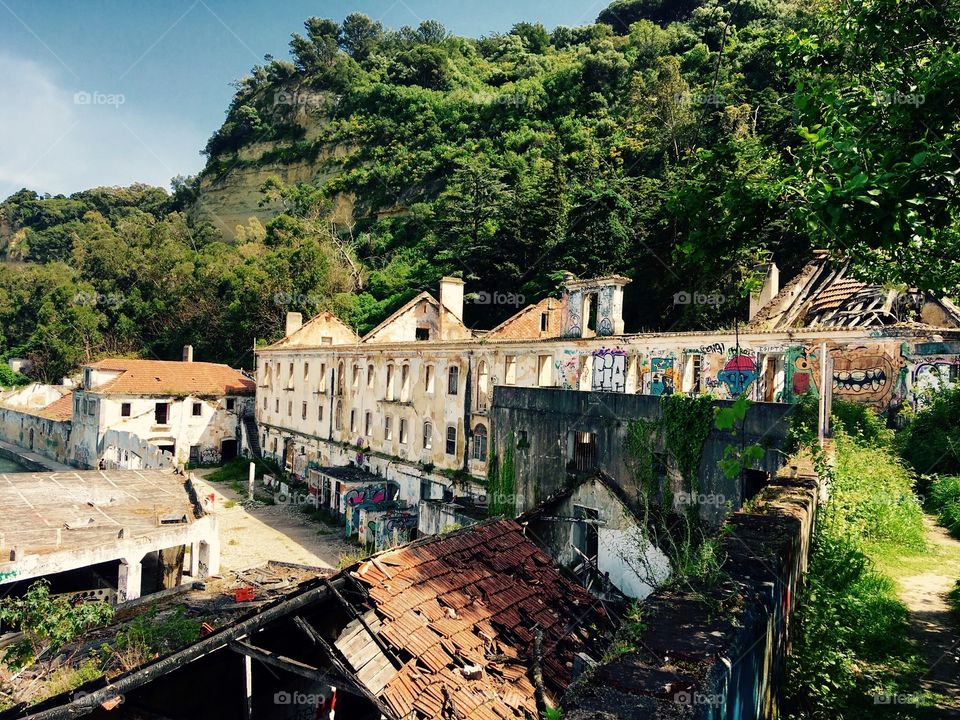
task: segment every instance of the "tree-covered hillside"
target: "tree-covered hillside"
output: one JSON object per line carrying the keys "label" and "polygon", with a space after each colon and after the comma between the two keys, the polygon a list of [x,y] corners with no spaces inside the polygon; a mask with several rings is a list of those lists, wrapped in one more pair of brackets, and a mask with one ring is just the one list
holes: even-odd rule
{"label": "tree-covered hillside", "polygon": [[[111,351],[176,356],[180,345],[192,341],[202,358],[249,364],[252,341],[277,336],[284,312],[335,309],[361,333],[444,274],[460,275],[480,297],[524,297],[529,302],[555,290],[564,271],[584,276],[617,272],[628,276],[627,330],[729,326],[743,316],[757,263],[772,256],[788,274],[798,268],[816,245],[852,261],[864,277],[955,293],[958,283],[957,99],[959,95],[958,2],[713,0],[616,0],[589,27],[547,29],[536,23],[519,23],[509,33],[477,39],[454,37],[435,21],[392,32],[358,13],[338,22],[311,17],[291,42],[291,61],[269,57],[239,82],[223,126],[209,139],[202,177],[175,181],[173,196],[153,188],[100,189],[52,199],[19,192],[0,205],[0,319],[0,356],[33,356],[40,375],[52,378],[86,359]],[[211,187],[225,187],[244,170],[285,168],[260,188],[259,220],[246,221],[226,243],[198,211]],[[518,309],[511,305],[470,303],[467,324],[487,327]],[[675,292],[725,296],[725,303],[674,305]]]}

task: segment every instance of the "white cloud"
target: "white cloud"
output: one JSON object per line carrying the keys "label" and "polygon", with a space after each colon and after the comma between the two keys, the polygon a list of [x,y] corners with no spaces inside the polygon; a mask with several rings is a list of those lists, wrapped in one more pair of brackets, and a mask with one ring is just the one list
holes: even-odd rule
{"label": "white cloud", "polygon": [[0,200],[23,187],[43,192],[67,194],[99,185],[125,185],[139,181],[166,187],[173,175],[195,173],[202,167],[203,159],[198,153],[206,138],[197,130],[170,116],[159,116],[137,109],[131,99],[110,88],[86,87],[66,87],[58,82],[54,73],[35,62],[0,53],[0,75],[4,80],[0,87]]}

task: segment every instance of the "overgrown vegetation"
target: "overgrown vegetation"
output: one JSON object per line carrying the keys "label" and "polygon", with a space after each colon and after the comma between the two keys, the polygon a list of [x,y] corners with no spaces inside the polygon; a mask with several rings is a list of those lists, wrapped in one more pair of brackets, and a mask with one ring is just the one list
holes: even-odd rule
{"label": "overgrown vegetation", "polygon": [[960,476],[936,476],[927,479],[927,503],[930,510],[937,514],[940,524],[956,537],[960,537]]}
{"label": "overgrown vegetation", "polygon": [[113,607],[106,603],[97,601],[93,602],[74,601],[69,595],[51,595],[49,582],[43,579],[31,584],[23,596],[0,599],[0,621],[23,634],[21,638],[7,647],[4,652],[3,660],[11,669],[18,669],[33,663],[41,653],[55,654],[67,644],[91,628],[109,622],[113,615]]}
{"label": "overgrown vegetation", "polygon": [[899,452],[918,473],[925,474],[939,473],[960,475],[960,387],[930,393],[924,398],[921,409],[908,419],[906,425],[897,435],[896,446]]}
{"label": "overgrown vegetation", "polygon": [[200,622],[186,616],[186,607],[180,604],[160,614],[155,603],[144,613],[138,616],[117,633],[113,647],[107,646],[103,648],[104,654],[116,661],[124,671],[137,667],[155,658],[166,654],[197,640],[200,632]]}
{"label": "overgrown vegetation", "polygon": [[[920,662],[906,635],[907,610],[898,598],[896,582],[876,568],[875,560],[922,553],[925,548],[921,508],[913,490],[913,476],[901,463],[889,444],[889,437],[871,411],[839,404],[833,420],[836,453],[835,466],[831,467],[815,441],[815,424],[809,425],[809,413],[798,413],[796,420],[798,440],[814,454],[818,471],[829,480],[830,499],[820,507],[805,588],[798,605],[792,653],[788,660],[788,680],[783,704],[792,719],[903,717],[918,717],[925,701],[919,687]],[[913,704],[901,704],[883,700],[893,696],[910,697]]]}

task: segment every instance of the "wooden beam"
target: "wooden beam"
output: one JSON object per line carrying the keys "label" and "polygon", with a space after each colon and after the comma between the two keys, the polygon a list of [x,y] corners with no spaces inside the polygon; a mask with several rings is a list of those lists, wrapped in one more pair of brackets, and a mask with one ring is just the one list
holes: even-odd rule
{"label": "wooden beam", "polygon": [[396,670],[400,670],[404,666],[395,655],[392,650],[383,640],[378,634],[374,632],[360,614],[356,610],[327,579],[324,579],[324,583],[352,618],[357,620],[391,663]]}
{"label": "wooden beam", "polygon": [[329,675],[326,671],[291,658],[276,654],[268,650],[254,646],[242,641],[236,640],[228,644],[229,649],[270,666],[289,672],[314,681],[323,681]]}

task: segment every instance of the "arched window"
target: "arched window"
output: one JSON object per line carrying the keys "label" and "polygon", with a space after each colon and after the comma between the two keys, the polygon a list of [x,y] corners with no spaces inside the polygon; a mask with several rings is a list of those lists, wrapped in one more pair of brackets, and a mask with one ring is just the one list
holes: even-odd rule
{"label": "arched window", "polygon": [[448,395],[458,395],[459,377],[459,366],[450,366],[448,373]]}
{"label": "arched window", "polygon": [[432,437],[433,431],[432,424],[428,421],[423,423],[423,449],[432,449]]}
{"label": "arched window", "polygon": [[344,363],[341,361],[338,365],[337,371],[336,386],[336,395],[344,395]]}
{"label": "arched window", "polygon": [[446,435],[446,441],[445,452],[449,455],[456,455],[457,437],[457,432],[456,427],[451,425],[447,428]]}
{"label": "arched window", "polygon": [[335,427],[337,431],[342,430],[343,422],[343,404],[341,400],[338,400],[336,404],[335,413]]}
{"label": "arched window", "polygon": [[484,462],[487,460],[487,455],[488,435],[486,427],[479,423],[474,429],[473,438],[473,459]]}

